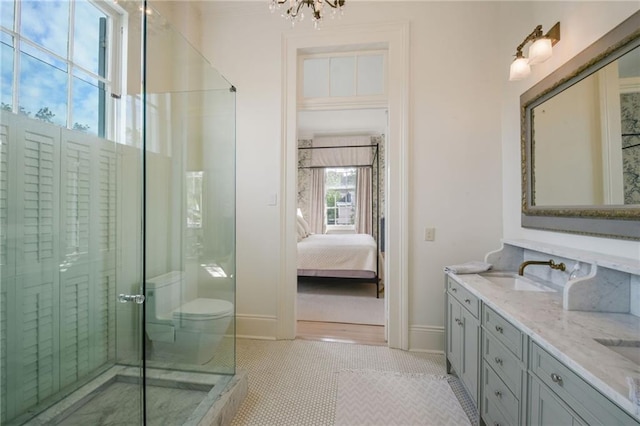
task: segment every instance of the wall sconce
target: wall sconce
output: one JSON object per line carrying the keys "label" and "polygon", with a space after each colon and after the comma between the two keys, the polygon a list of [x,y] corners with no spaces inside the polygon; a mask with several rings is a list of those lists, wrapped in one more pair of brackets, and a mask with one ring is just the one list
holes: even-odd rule
{"label": "wall sconce", "polygon": [[[510,66],[510,73],[509,80],[512,81],[524,79],[530,74],[530,66],[544,62],[552,56],[552,48],[560,39],[560,24],[558,21],[547,33],[543,35],[542,26],[538,25],[524,40],[516,49],[515,59]],[[528,42],[533,42],[529,49],[528,53],[529,57],[525,57],[522,50]]]}

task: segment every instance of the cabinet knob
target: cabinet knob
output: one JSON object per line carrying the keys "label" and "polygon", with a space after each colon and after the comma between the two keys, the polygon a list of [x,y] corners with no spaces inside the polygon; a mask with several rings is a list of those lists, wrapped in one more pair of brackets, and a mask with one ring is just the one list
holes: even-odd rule
{"label": "cabinet knob", "polygon": [[452,286],[451,291],[455,293],[456,291],[457,293],[457,288],[453,287]]}
{"label": "cabinet knob", "polygon": [[555,373],[552,373],[551,376],[552,381],[556,383],[562,383],[562,377],[559,375]]}
{"label": "cabinet knob", "polygon": [[495,330],[500,333],[503,333],[503,328],[500,326],[495,326]]}
{"label": "cabinet knob", "polygon": [[496,397],[501,398],[502,394],[500,391],[496,390],[494,393]]}
{"label": "cabinet knob", "polygon": [[471,302],[471,300],[469,299],[465,299],[465,303],[470,304]]}
{"label": "cabinet knob", "polygon": [[501,358],[497,357],[496,356],[494,360],[496,364],[503,365],[503,360]]}

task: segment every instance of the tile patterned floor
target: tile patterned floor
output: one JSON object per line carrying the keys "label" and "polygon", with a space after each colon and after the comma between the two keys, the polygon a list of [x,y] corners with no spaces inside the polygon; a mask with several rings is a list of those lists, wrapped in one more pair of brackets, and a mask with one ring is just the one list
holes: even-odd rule
{"label": "tile patterned floor", "polygon": [[[246,425],[334,425],[338,372],[343,369],[365,369],[439,375],[445,375],[445,363],[443,355],[410,352],[391,349],[387,347],[299,340],[268,341],[237,339],[238,368],[248,371],[249,389],[248,395],[231,424],[235,426]],[[449,381],[473,425],[478,421],[473,415],[473,404],[462,391],[462,387],[454,376]]]}

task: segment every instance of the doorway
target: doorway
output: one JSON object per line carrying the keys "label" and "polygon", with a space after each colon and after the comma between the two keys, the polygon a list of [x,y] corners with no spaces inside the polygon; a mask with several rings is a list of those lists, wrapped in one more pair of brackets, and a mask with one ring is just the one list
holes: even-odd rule
{"label": "doorway", "polygon": [[296,236],[296,194],[298,122],[298,90],[296,78],[287,78],[298,75],[298,56],[313,49],[326,51],[335,50],[347,40],[353,43],[350,47],[356,49],[365,46],[375,46],[386,50],[388,55],[387,75],[389,116],[387,137],[388,145],[387,159],[389,167],[386,187],[388,196],[385,216],[386,254],[383,265],[386,279],[384,295],[388,298],[387,329],[388,346],[395,348],[408,349],[408,332],[407,221],[407,156],[408,134],[407,130],[409,53],[409,29],[407,23],[377,25],[374,32],[370,27],[352,27],[321,34],[307,35],[290,34],[283,40],[285,60],[283,81],[287,82],[283,88],[284,115],[283,162],[283,201],[282,206],[283,228],[281,278],[278,290],[278,338],[291,339],[296,336],[296,297],[297,293]]}
{"label": "doorway", "polygon": [[298,115],[298,179],[297,194],[298,222],[304,224],[309,220],[313,234],[309,235],[299,226],[297,249],[297,338],[373,344],[385,344],[386,302],[384,287],[384,239],[383,235],[385,203],[385,157],[386,109],[366,109],[368,110],[300,111]]}

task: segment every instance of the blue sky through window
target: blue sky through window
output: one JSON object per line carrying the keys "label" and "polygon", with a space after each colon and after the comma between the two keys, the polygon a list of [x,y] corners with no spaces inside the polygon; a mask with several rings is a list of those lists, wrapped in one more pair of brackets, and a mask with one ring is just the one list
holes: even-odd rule
{"label": "blue sky through window", "polygon": [[21,53],[20,62],[19,107],[30,113],[30,117],[35,117],[39,110],[43,108],[47,108],[56,115],[51,118],[52,122],[61,126],[66,126],[67,110],[67,74],[63,71],[37,59],[29,55]]}
{"label": "blue sky through window", "polygon": [[[0,100],[7,105],[12,105],[12,91],[18,90],[18,107],[34,118],[39,111],[46,107],[53,114],[48,121],[73,128],[76,123],[84,130],[97,135],[100,129],[100,115],[105,113],[106,91],[110,84],[99,81],[98,76],[106,77],[106,64],[100,64],[100,60],[106,61],[105,49],[101,49],[101,19],[106,21],[109,16],[87,0],[20,0],[20,16],[14,16],[13,0],[0,0],[1,14],[0,24],[6,29],[12,29],[14,19],[20,20],[20,34],[23,38],[20,47],[20,56],[18,86],[13,88],[13,71],[14,53],[12,37],[3,30],[1,37]],[[67,117],[69,97],[71,102],[70,117]],[[58,55],[62,60],[48,53],[45,49]],[[69,39],[72,32],[73,40]]]}
{"label": "blue sky through window", "polygon": [[73,82],[73,99],[72,103],[73,107],[72,116],[73,114],[73,122],[71,128],[76,123],[85,126],[89,126],[88,133],[97,134],[98,130],[99,120],[98,114],[100,98],[99,97],[100,90],[96,81],[90,82],[74,77]]}
{"label": "blue sky through window", "polygon": [[0,44],[0,103],[7,105],[12,105],[13,81],[13,72],[14,54],[12,44],[12,38],[5,33],[1,33]]}
{"label": "blue sky through window", "polygon": [[21,34],[25,37],[61,56],[67,58],[67,53],[69,26],[69,2],[62,1],[21,0]]}
{"label": "blue sky through window", "polygon": [[14,14],[14,0],[0,0],[0,25],[13,30]]}
{"label": "blue sky through window", "polygon": [[75,34],[80,34],[83,36],[74,38],[74,62],[94,73],[99,74],[98,63],[99,65],[100,18],[106,18],[106,15],[100,11],[93,5],[85,1],[79,1],[75,3],[75,25],[74,30]]}

